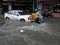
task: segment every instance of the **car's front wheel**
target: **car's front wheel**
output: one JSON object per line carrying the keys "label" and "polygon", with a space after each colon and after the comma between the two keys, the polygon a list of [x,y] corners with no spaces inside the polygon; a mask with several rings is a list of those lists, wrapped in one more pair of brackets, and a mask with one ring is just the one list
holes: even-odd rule
{"label": "car's front wheel", "polygon": [[6,17],[7,20],[10,20],[8,19],[10,18]]}
{"label": "car's front wheel", "polygon": [[22,22],[25,22],[25,20],[23,19],[19,20]]}

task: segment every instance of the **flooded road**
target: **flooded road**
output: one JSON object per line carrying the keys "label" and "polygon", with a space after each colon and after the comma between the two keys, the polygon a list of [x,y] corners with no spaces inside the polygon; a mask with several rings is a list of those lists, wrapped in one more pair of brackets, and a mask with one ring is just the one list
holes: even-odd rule
{"label": "flooded road", "polygon": [[[43,23],[39,24],[37,24],[33,22],[34,23],[28,22],[22,22],[9,20],[5,20],[4,24],[1,26],[0,27],[0,45],[60,45],[60,20],[59,22],[60,18],[45,18],[45,21]],[[22,30],[23,30],[23,32],[19,31]]]}

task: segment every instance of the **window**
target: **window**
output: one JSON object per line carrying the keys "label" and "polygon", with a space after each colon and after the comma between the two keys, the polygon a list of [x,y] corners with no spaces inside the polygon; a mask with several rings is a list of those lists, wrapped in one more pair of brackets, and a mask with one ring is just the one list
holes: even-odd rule
{"label": "window", "polygon": [[13,15],[17,15],[17,11],[16,13],[15,11]]}
{"label": "window", "polygon": [[28,15],[30,13],[24,12],[17,12],[21,15]]}
{"label": "window", "polygon": [[13,14],[13,11],[9,11],[8,14]]}

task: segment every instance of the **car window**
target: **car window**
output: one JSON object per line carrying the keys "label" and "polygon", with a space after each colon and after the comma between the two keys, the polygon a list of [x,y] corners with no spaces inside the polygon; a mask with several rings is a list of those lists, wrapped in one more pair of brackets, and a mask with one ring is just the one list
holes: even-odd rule
{"label": "car window", "polygon": [[21,15],[28,15],[30,13],[24,12],[17,12]]}
{"label": "car window", "polygon": [[15,11],[13,15],[18,16],[19,16],[18,12]]}
{"label": "car window", "polygon": [[17,15],[17,12],[14,12],[14,15]]}
{"label": "car window", "polygon": [[9,11],[8,14],[13,14],[13,11]]}

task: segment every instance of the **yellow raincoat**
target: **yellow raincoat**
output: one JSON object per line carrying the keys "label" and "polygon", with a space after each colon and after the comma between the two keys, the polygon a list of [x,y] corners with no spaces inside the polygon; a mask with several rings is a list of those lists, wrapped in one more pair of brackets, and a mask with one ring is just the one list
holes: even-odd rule
{"label": "yellow raincoat", "polygon": [[34,13],[31,13],[32,18],[35,20],[39,17]]}

